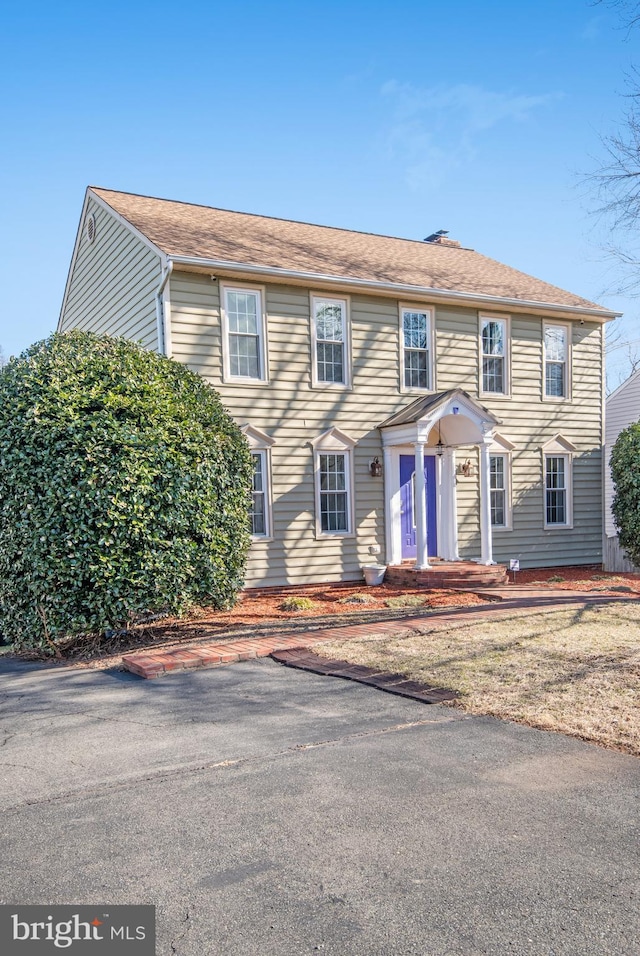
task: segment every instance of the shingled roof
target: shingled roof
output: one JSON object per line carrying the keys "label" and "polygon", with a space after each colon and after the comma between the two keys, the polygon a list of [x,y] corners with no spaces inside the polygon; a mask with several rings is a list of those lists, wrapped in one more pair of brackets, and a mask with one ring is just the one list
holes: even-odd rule
{"label": "shingled roof", "polygon": [[149,197],[93,187],[89,190],[139,231],[163,253],[173,259],[248,265],[253,268],[345,280],[457,294],[573,309],[609,317],[615,314],[592,302],[537,279],[469,249],[457,246],[397,238],[262,216]]}

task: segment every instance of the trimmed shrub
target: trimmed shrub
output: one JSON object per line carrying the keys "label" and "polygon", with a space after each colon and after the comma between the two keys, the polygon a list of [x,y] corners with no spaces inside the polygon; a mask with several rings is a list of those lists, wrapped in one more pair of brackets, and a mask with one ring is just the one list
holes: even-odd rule
{"label": "trimmed shrub", "polygon": [[243,435],[225,411],[216,392],[188,368],[124,340],[100,337],[76,331],[39,342],[0,371],[0,631],[18,648],[38,648],[56,653],[59,638],[121,628],[146,613],[181,613],[191,605],[205,602],[219,608],[231,606],[242,583],[250,537],[248,514],[251,497],[252,457]]}
{"label": "trimmed shrub", "polygon": [[611,475],[615,486],[615,491],[612,506],[612,512],[618,531],[619,543],[634,564],[640,565],[640,423],[635,423],[621,431],[613,447],[610,458]]}
{"label": "trimmed shrub", "polygon": [[293,612],[309,610],[312,610],[318,606],[315,601],[303,596],[290,596],[283,601],[279,606],[281,610]]}

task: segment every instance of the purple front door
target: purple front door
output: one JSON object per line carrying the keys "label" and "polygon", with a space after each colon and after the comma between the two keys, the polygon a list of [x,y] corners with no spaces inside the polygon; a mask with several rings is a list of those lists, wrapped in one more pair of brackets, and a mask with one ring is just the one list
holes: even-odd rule
{"label": "purple front door", "polygon": [[[402,540],[402,559],[415,559],[417,554],[416,541],[415,510],[415,458],[411,455],[400,455],[401,528]],[[426,491],[427,521],[427,546],[428,556],[437,556],[436,474],[436,464],[434,456],[427,456],[424,460]]]}

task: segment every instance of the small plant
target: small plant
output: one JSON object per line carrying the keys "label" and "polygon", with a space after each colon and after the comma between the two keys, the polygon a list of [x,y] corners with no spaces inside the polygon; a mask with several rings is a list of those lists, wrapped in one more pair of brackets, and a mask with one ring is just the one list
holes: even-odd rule
{"label": "small plant", "polygon": [[312,610],[317,607],[317,603],[306,597],[292,596],[285,599],[279,606],[280,609],[286,611],[299,611]]}
{"label": "small plant", "polygon": [[365,593],[355,593],[351,595],[340,599],[339,604],[368,604],[375,603],[374,598]]}
{"label": "small plant", "polygon": [[554,575],[548,578],[548,583],[560,583],[565,581],[566,579],[563,577],[559,575]]}
{"label": "small plant", "polygon": [[411,607],[417,607],[425,605],[427,602],[427,597],[419,595],[400,595],[402,596],[388,598],[384,603],[390,608],[397,609]]}

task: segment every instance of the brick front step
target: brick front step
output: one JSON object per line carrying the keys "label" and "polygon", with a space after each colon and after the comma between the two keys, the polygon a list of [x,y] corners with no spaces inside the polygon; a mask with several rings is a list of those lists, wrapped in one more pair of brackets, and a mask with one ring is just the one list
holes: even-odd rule
{"label": "brick front step", "polygon": [[431,568],[418,570],[409,563],[388,567],[385,577],[385,582],[394,586],[436,588],[479,588],[504,586],[508,583],[507,570],[503,565],[488,566],[476,564],[472,562],[439,562]]}

